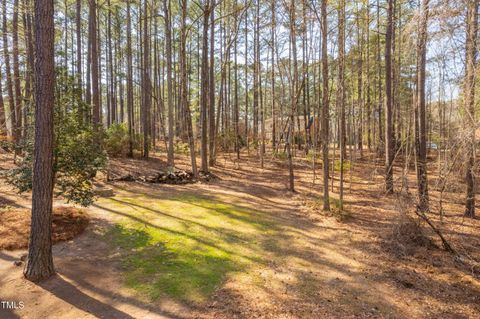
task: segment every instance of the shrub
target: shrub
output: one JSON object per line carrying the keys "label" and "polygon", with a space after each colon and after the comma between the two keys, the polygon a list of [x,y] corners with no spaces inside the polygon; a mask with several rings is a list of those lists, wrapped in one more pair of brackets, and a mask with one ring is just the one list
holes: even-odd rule
{"label": "shrub", "polygon": [[109,155],[114,157],[121,156],[126,154],[128,150],[128,126],[124,123],[119,124],[113,124],[105,131],[104,146],[105,149]]}
{"label": "shrub", "polygon": [[[94,199],[93,185],[92,181],[98,171],[105,167],[107,160],[106,153],[93,143],[93,128],[90,122],[79,120],[81,112],[89,113],[89,106],[81,101],[79,91],[76,87],[77,79],[68,75],[62,70],[58,70],[54,112],[54,132],[55,136],[54,159],[55,193],[64,197],[69,201],[85,206],[92,204]],[[32,187],[33,166],[34,132],[33,119],[26,130],[26,135],[24,139],[23,154],[18,167],[9,171],[7,175],[7,181],[14,186],[21,192],[29,191]]]}
{"label": "shrub", "polygon": [[277,159],[282,160],[282,161],[287,160],[288,156],[287,152],[275,152],[273,156]]}
{"label": "shrub", "polygon": [[[344,173],[349,171],[351,166],[351,165],[350,161],[346,160],[344,160],[343,171]],[[341,167],[340,169],[341,164],[340,160],[335,160],[334,163],[334,169],[336,172],[340,172]]]}
{"label": "shrub", "polygon": [[189,153],[189,147],[188,143],[181,142],[177,142],[176,144],[175,142],[174,150],[176,154],[181,154],[188,155]]}
{"label": "shrub", "polygon": [[293,144],[297,145],[299,144],[304,145],[305,143],[305,137],[303,133],[299,133],[297,132],[294,137],[294,141]]}
{"label": "shrub", "polygon": [[[126,123],[116,123],[118,124],[113,124],[105,131],[103,145],[105,150],[109,156],[116,157],[127,156],[129,146],[129,142],[128,127]],[[138,133],[133,135],[132,147],[134,151],[141,152],[143,149],[143,134]]]}
{"label": "shrub", "polygon": [[321,161],[321,156],[323,155],[316,152],[318,151],[314,150],[310,150],[306,156],[306,159],[309,161],[313,161],[313,157],[315,156],[316,161]]}

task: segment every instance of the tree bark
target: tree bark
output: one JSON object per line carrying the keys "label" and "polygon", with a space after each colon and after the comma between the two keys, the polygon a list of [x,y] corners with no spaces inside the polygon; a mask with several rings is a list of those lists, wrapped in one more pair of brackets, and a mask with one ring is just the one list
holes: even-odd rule
{"label": "tree bark", "polygon": [[367,128],[367,145],[369,152],[371,149],[371,143],[372,145],[371,136],[372,135],[371,128],[371,107],[370,76],[369,77],[370,70],[370,27],[369,29],[370,21],[370,13],[367,5],[366,12],[366,44],[367,42],[366,57],[367,82],[366,93],[366,113],[367,124],[366,122]]}
{"label": "tree bark", "polygon": [[91,48],[91,74],[92,96],[92,120],[94,132],[94,136],[93,139],[95,144],[100,148],[100,130],[101,126],[100,117],[100,105],[99,82],[99,63],[98,52],[97,29],[97,19],[96,0],[89,0],[89,36]]}
{"label": "tree bark", "polygon": [[215,80],[214,76],[215,64],[214,54],[215,36],[214,38],[215,30],[215,21],[214,16],[215,0],[209,0],[210,35],[210,59],[208,81],[209,81],[208,88],[208,103],[209,107],[208,112],[208,118],[209,134],[208,132],[209,146],[208,150],[209,152],[209,165],[212,166],[215,164],[216,158],[216,136],[215,113]]}
{"label": "tree bark", "polygon": [[174,129],[173,96],[172,73],[172,42],[171,27],[170,0],[163,0],[164,9],[165,29],[166,45],[167,83],[168,125],[168,165],[169,169],[174,170],[174,140]]}
{"label": "tree bark", "polygon": [[257,60],[257,56],[259,37],[259,0],[256,0],[255,3],[254,28],[253,33],[253,53],[254,57],[253,66],[253,101],[252,105],[253,119],[253,138],[254,148],[258,149],[258,108],[259,102],[258,73],[259,73]]}
{"label": "tree bark", "polygon": [[[79,89],[82,89],[82,48],[81,28],[82,28],[81,24],[81,20],[82,0],[76,0],[76,60],[76,68],[77,68],[76,72],[78,84]],[[79,111],[79,119],[80,123],[83,121],[84,117],[83,111],[81,108]],[[80,90],[80,94],[79,98],[82,98],[82,90]]]}
{"label": "tree bark", "polygon": [[0,136],[4,136],[7,135],[7,130],[6,119],[4,102],[3,97],[3,93],[2,86],[1,84],[3,79],[1,69],[0,70]]}
{"label": "tree bark", "polygon": [[467,190],[464,215],[471,218],[475,218],[475,194],[476,190],[475,179],[475,157],[476,153],[475,146],[475,129],[476,125],[475,116],[475,74],[476,70],[478,18],[478,12],[479,0],[469,0],[467,7],[466,64],[465,85],[465,99],[464,97],[465,109],[466,127],[468,131],[469,139],[467,142],[467,161],[466,178]]}
{"label": "tree bark", "polygon": [[326,212],[330,210],[329,192],[329,117],[329,85],[328,83],[329,79],[328,62],[327,41],[328,34],[327,21],[327,0],[322,0],[321,7],[321,21],[322,43],[322,101],[321,120],[322,142],[323,168],[323,208]]}
{"label": "tree bark", "polygon": [[392,109],[393,105],[392,84],[392,59],[391,55],[392,47],[393,14],[393,0],[388,0],[387,19],[387,25],[385,45],[385,90],[386,94],[385,115],[386,126],[385,143],[385,190],[388,195],[394,192],[393,180],[393,164],[394,156],[393,133],[393,124]]}
{"label": "tree bark", "polygon": [[418,133],[416,137],[417,153],[417,180],[419,209],[424,212],[428,211],[429,207],[427,172],[426,122],[425,84],[426,78],[426,55],[427,33],[427,28],[429,5],[429,0],[422,0],[421,9],[421,16],[418,30],[417,49],[417,92],[416,105],[418,116],[416,119],[418,122]]}
{"label": "tree bark", "polygon": [[116,69],[114,69],[113,49],[112,42],[112,11],[113,9],[111,5],[110,0],[108,0],[107,3],[108,13],[107,18],[108,22],[107,27],[107,35],[108,51],[109,71],[109,75],[108,73],[110,88],[109,86],[110,104],[110,120],[108,124],[109,126],[114,123],[117,123],[117,103],[116,92],[115,88],[116,78]]}
{"label": "tree bark", "polygon": [[180,53],[180,81],[180,100],[181,108],[184,112],[184,115],[187,128],[187,133],[190,153],[192,172],[195,177],[198,174],[197,169],[195,149],[195,138],[193,134],[193,129],[190,108],[188,98],[188,74],[186,56],[187,27],[186,23],[187,15],[187,8],[188,4],[187,0],[181,0],[181,24]]}
{"label": "tree bark", "polygon": [[339,28],[338,35],[338,51],[339,53],[338,58],[337,91],[337,108],[340,112],[340,187],[340,192],[339,196],[340,206],[339,208],[341,212],[343,209],[344,177],[344,164],[346,153],[346,130],[345,107],[345,0],[339,0],[338,19],[338,24]]}
{"label": "tree bark", "polygon": [[210,0],[204,0],[203,13],[203,27],[202,44],[201,79],[200,113],[201,133],[201,171],[208,172],[208,153],[207,149],[208,145],[208,134],[207,121],[209,85],[208,55],[208,32],[210,9]]}
{"label": "tree bark", "polygon": [[131,35],[132,31],[131,22],[131,6],[130,1],[132,0],[127,0],[127,46],[126,50],[127,60],[127,117],[128,125],[129,145],[127,157],[133,158],[133,120],[134,122],[133,113],[134,102],[133,99],[133,77],[132,46]]}
{"label": "tree bark", "polygon": [[[293,52],[293,65],[294,73],[291,80],[291,87],[290,92],[291,106],[290,113],[289,130],[287,142],[287,152],[289,172],[289,189],[292,193],[295,191],[294,184],[294,173],[292,153],[292,145],[295,141],[294,124],[294,120],[297,110],[298,72],[297,62],[296,41],[296,29],[295,0],[291,0],[289,10],[290,38],[290,45]],[[258,19],[258,13],[257,16]]]}
{"label": "tree bark", "polygon": [[[239,119],[239,98],[238,87],[239,83],[238,78],[238,63],[237,59],[238,55],[238,13],[235,13],[234,19],[234,23],[236,30],[234,42],[234,108],[235,142],[235,147],[236,157],[238,161],[240,158],[240,142]],[[235,0],[234,4],[235,10],[238,4],[239,3]]]}
{"label": "tree bark", "polygon": [[[142,111],[143,137],[143,158],[149,158],[150,138],[150,120],[151,98],[151,90],[150,67],[150,46],[149,23],[150,18],[148,10],[148,0],[143,0],[143,12],[144,16],[143,27],[143,61],[142,84],[142,88],[143,106]],[[168,44],[168,37],[167,42]]]}
{"label": "tree bark", "polygon": [[19,54],[18,31],[18,21],[19,1],[15,0],[14,3],[13,19],[12,22],[13,48],[12,52],[13,58],[13,67],[15,98],[15,129],[16,143],[15,151],[17,155],[21,153],[22,135],[22,104],[23,99],[21,91],[20,66],[19,68]]}
{"label": "tree bark", "polygon": [[[378,0],[376,2],[377,11],[376,16],[377,32],[377,59],[376,59],[378,71],[377,87],[378,93],[377,110],[378,108],[378,145],[381,146],[384,141],[383,131],[382,114],[383,101],[382,80],[381,54],[380,35],[380,4]],[[381,147],[378,148],[380,151]]]}
{"label": "tree bark", "polygon": [[53,169],[54,127],[53,109],[54,105],[55,72],[54,67],[54,21],[53,17],[54,11],[53,0],[36,0],[34,5],[35,19],[35,49],[36,56],[35,63],[35,118],[35,140],[32,197],[32,215],[28,257],[23,276],[32,281],[41,281],[54,274],[51,234],[52,228],[52,207],[54,174]]}
{"label": "tree bark", "polygon": [[7,16],[6,5],[6,1],[3,1],[2,5],[3,19],[2,29],[3,37],[3,51],[5,62],[5,72],[8,98],[11,123],[11,129],[13,138],[16,140],[17,136],[17,131],[15,128],[17,122],[16,119],[16,112],[14,95],[13,91],[13,87],[11,71],[10,58],[8,38]]}
{"label": "tree bark", "polygon": [[272,149],[276,149],[276,127],[277,121],[276,116],[275,93],[275,71],[276,37],[276,1],[272,0],[271,3],[272,26],[271,27],[271,65],[272,63],[271,70],[271,106],[272,128]]}
{"label": "tree bark", "polygon": [[358,129],[357,133],[358,143],[357,145],[360,152],[361,158],[363,155],[363,108],[364,108],[363,101],[363,38],[363,31],[361,27],[360,20],[361,10],[358,10],[356,19],[357,25],[357,44],[358,48],[357,71],[357,97],[358,117],[357,121],[358,125]]}
{"label": "tree bark", "polygon": [[[248,115],[249,103],[249,99],[248,72],[248,8],[245,13],[245,36],[244,34],[245,40],[245,71],[244,69],[245,75],[245,111],[244,122],[245,127],[244,136],[247,149],[247,153],[249,154],[249,133],[248,129],[249,125]],[[245,0],[245,4],[247,7],[247,1],[249,0]]]}

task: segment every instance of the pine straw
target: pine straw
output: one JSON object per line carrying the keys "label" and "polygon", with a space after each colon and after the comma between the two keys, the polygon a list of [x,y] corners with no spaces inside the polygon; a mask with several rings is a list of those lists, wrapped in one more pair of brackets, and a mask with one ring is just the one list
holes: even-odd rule
{"label": "pine straw", "polygon": [[[27,248],[28,244],[31,220],[31,211],[28,209],[8,208],[0,209],[0,250],[11,250]],[[52,221],[53,230],[52,237],[53,243],[69,240],[82,233],[89,223],[89,219],[84,210],[72,207],[56,207],[53,212]]]}

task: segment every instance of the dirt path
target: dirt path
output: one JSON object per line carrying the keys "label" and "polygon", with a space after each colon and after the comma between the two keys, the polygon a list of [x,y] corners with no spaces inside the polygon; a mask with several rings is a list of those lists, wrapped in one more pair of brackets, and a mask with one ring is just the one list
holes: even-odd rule
{"label": "dirt path", "polygon": [[[54,255],[57,275],[39,286],[22,279],[22,268],[12,265],[25,251],[0,251],[0,300],[23,301],[25,308],[12,311],[0,310],[0,318],[358,318],[480,318],[480,283],[475,277],[455,265],[454,260],[439,249],[432,247],[420,247],[412,254],[398,254],[399,246],[385,248],[384,244],[398,219],[396,199],[382,197],[373,168],[363,167],[347,195],[350,216],[343,221],[306,209],[304,204],[319,195],[317,187],[312,185],[309,167],[304,164],[297,164],[298,193],[293,195],[286,191],[286,176],[280,164],[269,164],[261,171],[253,159],[244,160],[237,165],[226,158],[220,161],[215,172],[221,179],[210,184],[174,185],[145,185],[137,183],[117,183],[113,185],[118,200],[140,194],[161,200],[176,196],[199,196],[220,202],[229,201],[240,207],[258,212],[249,223],[268,220],[271,229],[264,234],[255,234],[259,239],[258,246],[262,256],[242,272],[229,273],[206,301],[201,303],[188,303],[165,297],[152,300],[125,285],[126,273],[122,252],[113,250],[103,233],[121,220],[137,218],[133,216],[125,216],[123,206],[115,206],[107,199],[101,200],[89,210],[93,220],[85,233],[71,241],[54,245]],[[116,163],[114,169],[156,166],[157,162],[125,161]],[[2,200],[15,203],[17,196],[2,185]],[[182,218],[181,211],[172,211],[162,212]],[[464,226],[478,229],[478,220]],[[17,204],[29,205],[27,199]],[[199,241],[204,238],[192,238]]]}

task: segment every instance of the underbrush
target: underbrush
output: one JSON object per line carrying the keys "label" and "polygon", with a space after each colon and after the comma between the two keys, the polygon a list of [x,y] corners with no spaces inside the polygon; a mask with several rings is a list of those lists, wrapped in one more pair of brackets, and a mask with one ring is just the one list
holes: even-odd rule
{"label": "underbrush", "polygon": [[[121,123],[117,124],[112,124],[105,132],[104,140],[103,141],[103,145],[109,156],[115,157],[119,157],[126,156],[129,150],[129,137],[128,128],[126,123]],[[133,151],[141,152],[143,148],[143,134],[134,134],[132,144]]]}
{"label": "underbrush", "polygon": [[314,196],[307,196],[304,200],[304,206],[315,213],[321,214],[325,216],[334,217],[337,221],[341,222],[345,221],[351,217],[351,213],[347,206],[346,206],[344,201],[343,205],[343,209],[341,209],[341,204],[339,199],[332,197],[329,198],[330,207],[330,211],[323,210],[323,196],[318,196],[312,195]]}
{"label": "underbrush", "polygon": [[432,249],[438,248],[426,233],[420,221],[404,213],[400,213],[395,223],[392,224],[391,230],[383,242],[384,244],[384,248],[398,257],[413,256],[419,248]]}

